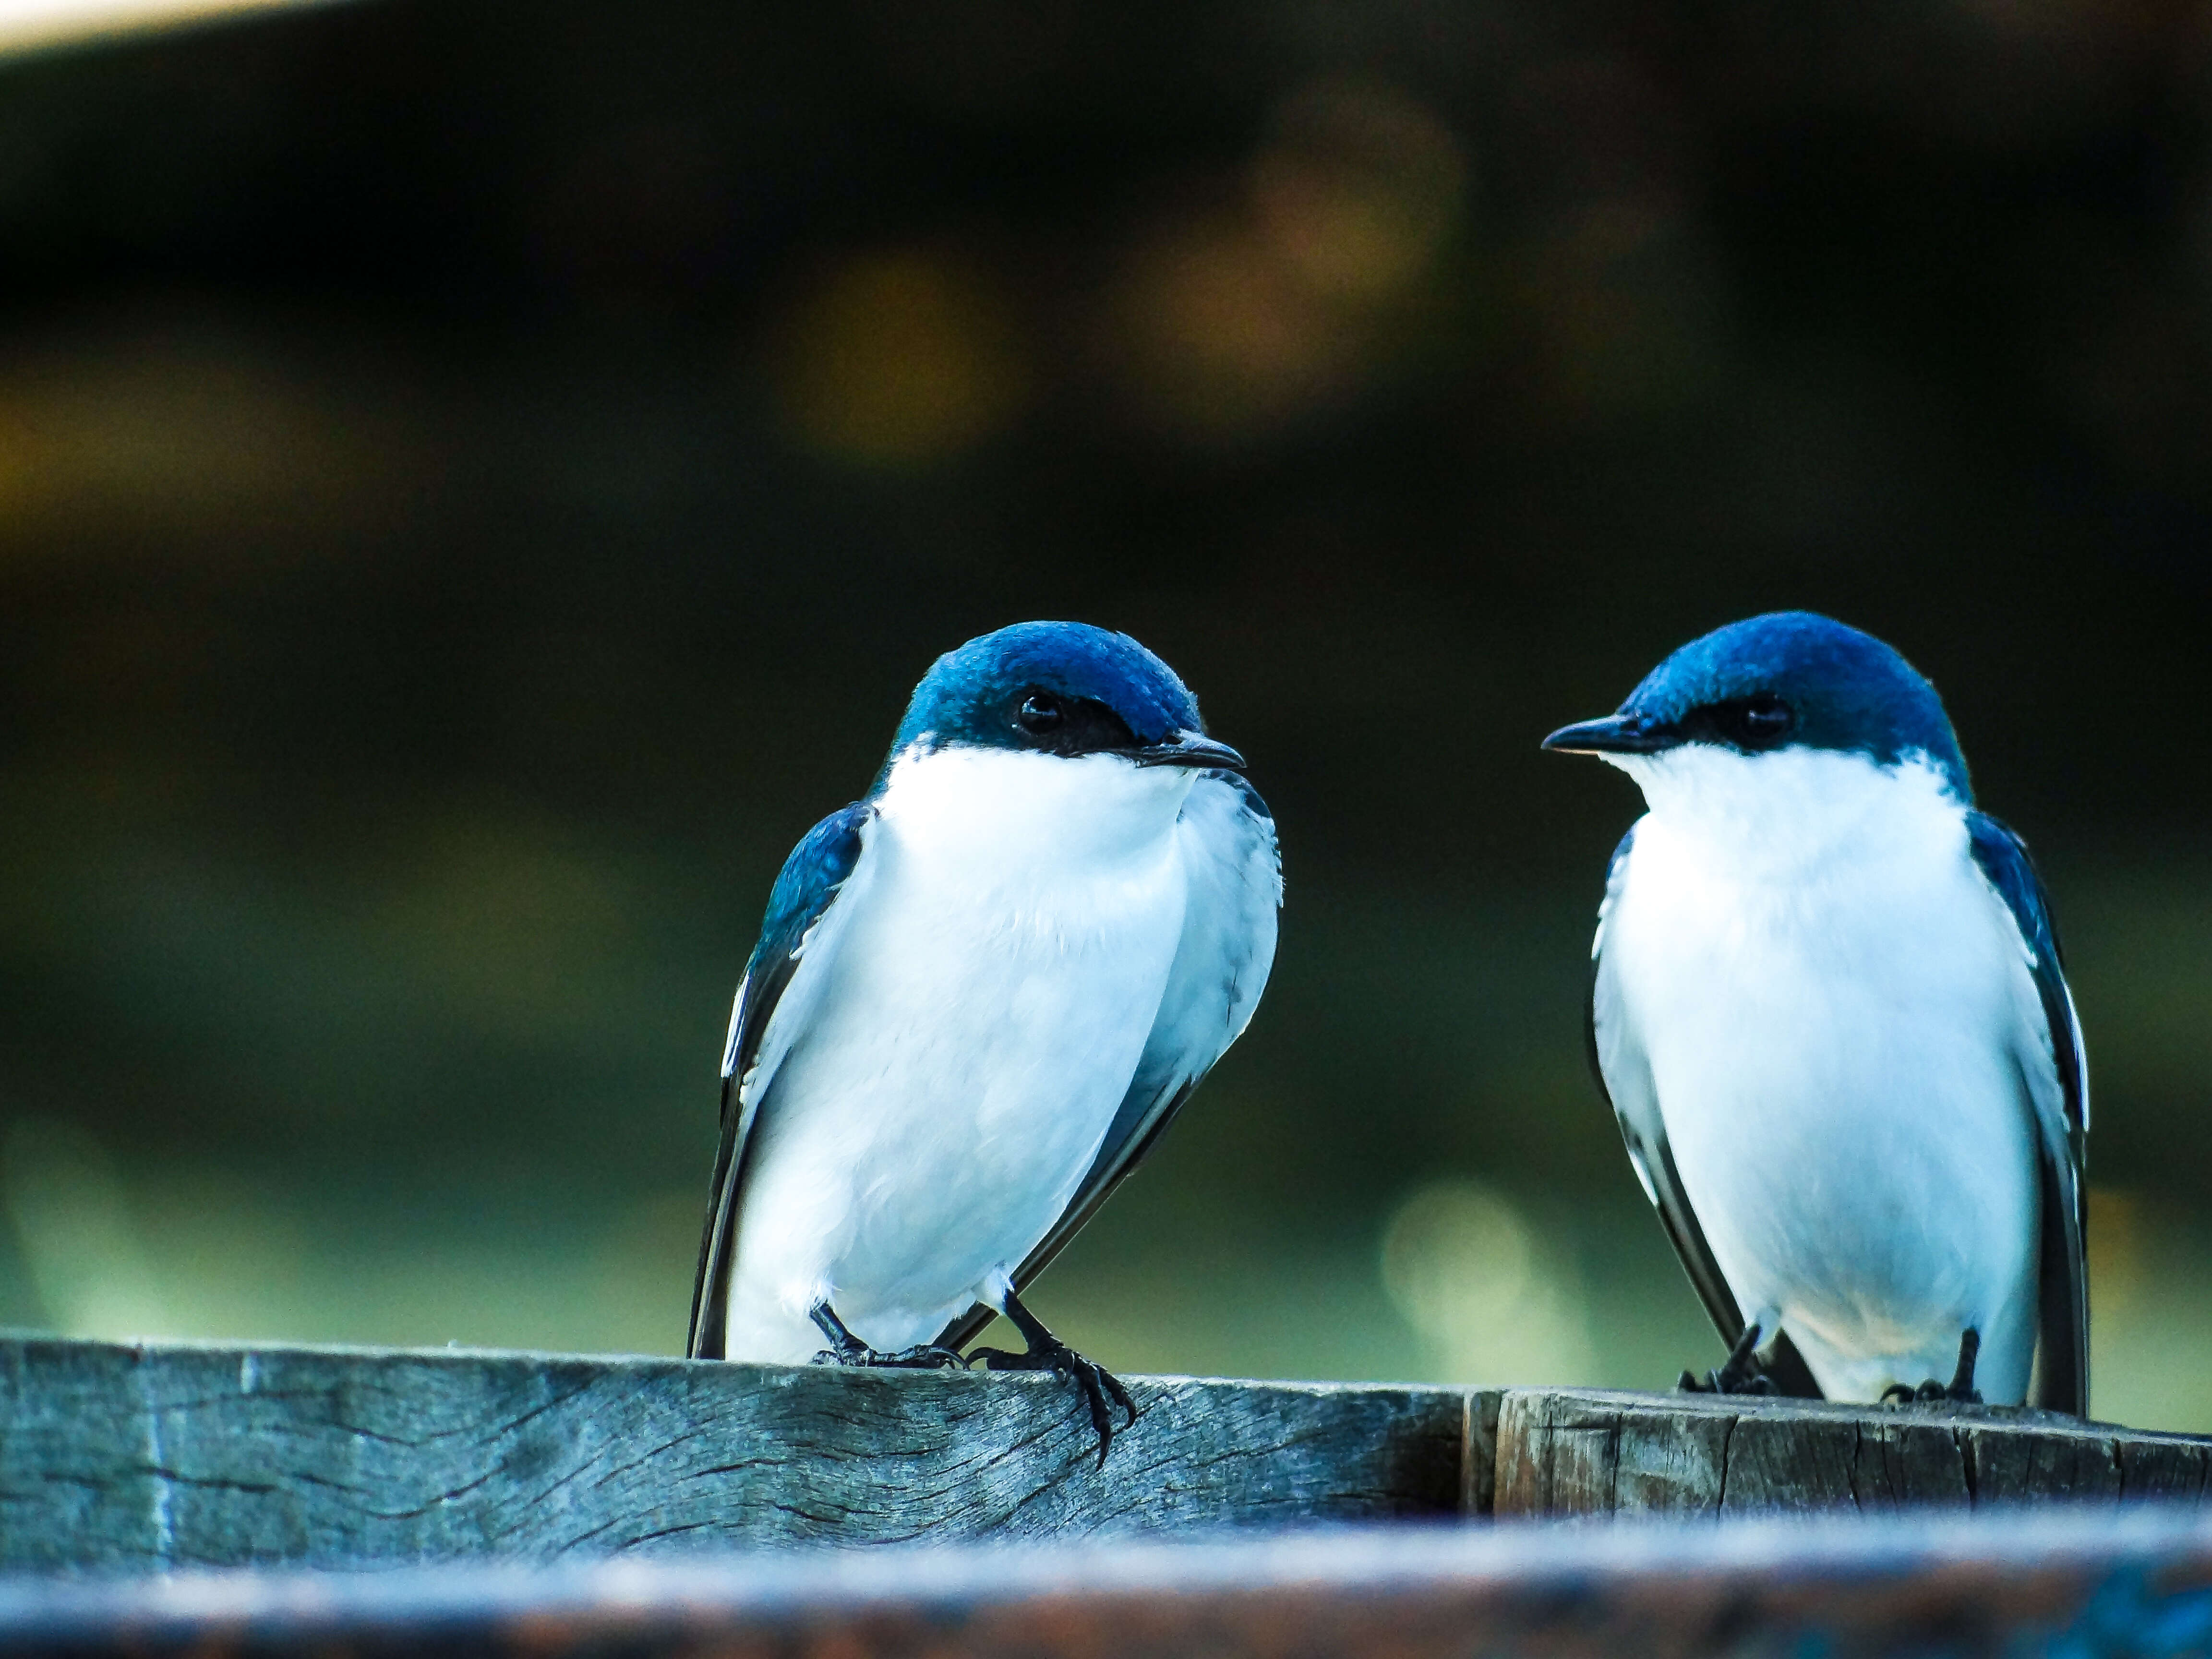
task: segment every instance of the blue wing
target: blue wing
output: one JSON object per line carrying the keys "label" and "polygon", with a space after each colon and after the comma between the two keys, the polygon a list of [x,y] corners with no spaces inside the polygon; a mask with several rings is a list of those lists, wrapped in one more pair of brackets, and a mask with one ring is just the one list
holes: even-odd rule
{"label": "blue wing", "polygon": [[1972,854],[2014,919],[2041,1005],[2045,1029],[2036,1051],[2023,1057],[2023,1069],[2036,1107],[2042,1204],[2039,1291],[2039,1336],[2029,1403],[2078,1415],[2087,1414],[2088,1395],[2087,1304],[2086,1271],[2086,1137],[2090,1120],[2086,1055],[2077,1014],[2063,974],[2060,947],[2045,894],[2024,842],[2002,823],[1980,812],[1967,814]]}
{"label": "blue wing", "polygon": [[[1282,887],[1274,822],[1262,799],[1241,776],[1215,770],[1200,776],[1178,822],[1190,884],[1181,940],[1152,1030],[1130,1085],[1088,1173],[1052,1230],[1028,1255],[1013,1277],[1017,1290],[1031,1283],[1150,1151],[1200,1080],[1248,1025],[1267,982],[1275,951]],[[972,1339],[993,1315],[980,1307],[948,1326],[939,1344],[957,1348]]]}
{"label": "blue wing", "polygon": [[[1640,1038],[1627,1019],[1603,953],[1606,923],[1612,914],[1633,847],[1633,826],[1613,852],[1592,954],[1592,985],[1585,1035],[1590,1068],[1615,1115],[1633,1166],[1689,1279],[1724,1341],[1733,1346],[1743,1329],[1744,1317],[1702,1229],[1677,1171],[1653,1079]],[[1819,1385],[1785,1332],[1768,1332],[1760,1358],[1766,1375],[1784,1395],[1820,1398]]]}
{"label": "blue wing", "polygon": [[864,848],[863,830],[875,814],[866,803],[855,803],[822,820],[803,838],[787,860],[772,890],[763,927],[735,999],[723,1060],[720,1138],[697,1270],[687,1350],[690,1358],[723,1358],[728,1281],[735,1231],[733,1224],[745,1149],[760,1100],[781,1051],[768,1042],[770,1024],[812,935],[858,862]]}

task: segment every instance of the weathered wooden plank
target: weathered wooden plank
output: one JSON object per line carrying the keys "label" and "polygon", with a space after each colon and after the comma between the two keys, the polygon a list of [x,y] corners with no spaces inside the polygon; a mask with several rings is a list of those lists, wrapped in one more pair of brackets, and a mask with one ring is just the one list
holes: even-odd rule
{"label": "weathered wooden plank", "polygon": [[1655,1413],[1656,1432],[1644,1435],[1613,1435],[1613,1473],[1609,1509],[1669,1514],[1686,1507],[1704,1508],[1704,1504],[1691,1499],[1691,1494],[1721,1489],[1731,1425],[1725,1419],[1691,1412]]}
{"label": "weathered wooden plank", "polygon": [[1462,1466],[1488,1406],[1465,1389],[1129,1379],[1141,1415],[1098,1469],[1090,1424],[1072,1388],[1053,1376],[878,1372],[486,1352],[117,1345],[21,1339],[0,1341],[0,1568],[42,1570],[267,1564],[343,1565],[491,1557],[521,1561],[678,1550],[706,1544],[869,1543],[1097,1534],[1451,1514],[1483,1484]]}
{"label": "weathered wooden plank", "polygon": [[[2008,1432],[1971,1423],[1960,1428],[1974,1484],[1972,1501],[1978,1505],[2027,1498],[2069,1498],[2088,1501],[2114,1502],[2124,1494],[2119,1446],[2127,1437],[2070,1428],[2033,1433]],[[2202,1450],[2198,1448],[2163,1445],[2154,1441],[2137,1440],[2145,1451]]]}
{"label": "weathered wooden plank", "polygon": [[1908,1421],[1908,1414],[1899,1412],[1889,1420],[1860,1421],[1852,1480],[1856,1501],[1863,1510],[1931,1504],[1967,1505],[1972,1502],[1973,1486],[1966,1447],[1954,1421]]}
{"label": "weathered wooden plank", "polygon": [[0,1340],[0,1569],[70,1570],[269,1564],[337,1565],[672,1553],[711,1545],[863,1544],[1101,1534],[1411,1516],[1735,1513],[1998,1504],[2048,1498],[2206,1499],[2212,1442],[2077,1424],[2041,1413],[1892,1410],[1689,1396],[1133,1379],[1142,1415],[1101,1471],[1077,1396],[1053,1376],[881,1373],[487,1352],[115,1345]]}
{"label": "weathered wooden plank", "polygon": [[2122,1497],[2200,1501],[2212,1493],[2212,1447],[2201,1441],[2184,1440],[2178,1437],[2144,1440],[2125,1439],[2116,1441],[2114,1448],[2121,1474]]}
{"label": "weathered wooden plank", "polygon": [[1522,1516],[1990,1506],[2051,1498],[2105,1503],[2148,1496],[2196,1503],[2205,1498],[2212,1441],[2080,1422],[2051,1413],[1999,1408],[1869,1407],[1792,1401],[1546,1389],[1510,1391],[1503,1400],[1497,1433],[1496,1514]]}
{"label": "weathered wooden plank", "polygon": [[2122,1516],[2059,1511],[1951,1518],[1833,1516],[1781,1528],[1768,1521],[1594,1528],[1365,1527],[1230,1541],[699,1556],[679,1562],[575,1564],[531,1571],[453,1566],[342,1576],[260,1572],[85,1581],[0,1581],[0,1650],[60,1654],[513,1655],[517,1659],[717,1653],[738,1659],[1091,1659],[1133,1652],[1157,1659],[1464,1659],[1826,1656],[1836,1659],[1903,1653],[1960,1659],[2197,1655],[2212,1644],[2212,1528],[2195,1516],[2142,1507]]}
{"label": "weathered wooden plank", "polygon": [[1465,1422],[1461,1462],[1462,1479],[1459,1509],[1462,1515],[1471,1517],[1489,1517],[1494,1506],[1497,1466],[1497,1431],[1504,1393],[1494,1389],[1472,1389],[1466,1394]]}
{"label": "weathered wooden plank", "polygon": [[1752,1417],[1718,1418],[1728,1425],[1714,1507],[1723,1514],[1814,1510],[1853,1505],[1860,1436],[1855,1421],[1820,1417]]}

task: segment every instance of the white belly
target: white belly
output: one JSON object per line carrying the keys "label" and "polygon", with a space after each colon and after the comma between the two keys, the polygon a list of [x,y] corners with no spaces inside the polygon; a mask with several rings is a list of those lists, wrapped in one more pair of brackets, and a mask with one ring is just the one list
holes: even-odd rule
{"label": "white belly", "polygon": [[[812,1014],[775,1079],[748,1150],[729,1304],[729,1357],[796,1363],[824,1346],[806,1311],[826,1298],[856,1335],[881,1350],[930,1340],[950,1320],[995,1293],[991,1276],[1016,1266],[1057,1219],[1096,1156],[1151,1032],[1182,929],[1187,884],[1171,829],[1188,777],[1150,773],[1141,787],[1174,791],[1159,833],[1068,844],[1067,837],[979,836],[970,846],[886,810],[843,896],[834,951],[801,966],[829,975],[809,1000]],[[1023,757],[1030,766],[1071,772],[1079,763]]]}
{"label": "white belly", "polygon": [[1992,1402],[2024,1398],[2035,1340],[2038,1195],[2033,1110],[2019,1060],[2022,1018],[2034,994],[2008,917],[1958,842],[1917,856],[1830,857],[1779,879],[1711,857],[1711,849],[1646,818],[1605,935],[1605,957],[1644,1051],[1683,1187],[1746,1318],[1785,1327],[1831,1398],[1870,1400],[1889,1382],[1949,1377],[1965,1328],[1982,1334],[1979,1387]]}

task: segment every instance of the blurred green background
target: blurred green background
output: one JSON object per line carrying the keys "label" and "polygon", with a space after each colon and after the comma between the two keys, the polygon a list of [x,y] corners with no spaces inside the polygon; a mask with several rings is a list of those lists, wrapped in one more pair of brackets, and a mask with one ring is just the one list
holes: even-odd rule
{"label": "blurred green background", "polygon": [[1040,1312],[1121,1370],[1655,1385],[1720,1356],[1583,1070],[1580,1002],[1605,857],[1638,805],[1625,779],[1535,751],[1548,728],[1607,709],[1674,643],[1765,607],[1820,607],[1891,638],[1945,690],[1987,805],[2030,836],[2053,888],[2093,1056],[2096,1411],[2137,1425],[2212,1430],[2212,805],[2204,712],[2212,592],[2212,12],[2178,0],[1318,0],[1142,3],[370,0],[0,63],[0,1322],[76,1331],[672,1352],[681,1346],[729,996],[784,850],[868,782],[911,684],[937,652],[1012,619],[1074,617],[1132,630],[1180,668],[1278,811],[1290,887],[1278,969],[1260,1016],[1155,1158],[1039,1286]]}

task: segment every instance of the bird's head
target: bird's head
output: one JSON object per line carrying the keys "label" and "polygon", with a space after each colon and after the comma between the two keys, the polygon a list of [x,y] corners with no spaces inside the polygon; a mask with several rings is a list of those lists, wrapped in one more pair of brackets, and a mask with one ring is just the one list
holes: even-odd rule
{"label": "bird's head", "polygon": [[1565,726],[1544,739],[1546,750],[1595,755],[1641,775],[1638,760],[1697,746],[1747,758],[1808,750],[1857,756],[1886,769],[1917,759],[1939,775],[1947,791],[1964,803],[1972,801],[1966,764],[1936,689],[1893,649],[1868,634],[1811,612],[1770,613],[1726,626],[1681,647],[1653,670],[1613,715]]}
{"label": "bird's head", "polygon": [[1206,737],[1194,697],[1166,663],[1129,636],[1079,623],[1031,622],[1012,625],[975,639],[938,659],[917,687],[894,740],[891,759],[955,748],[997,750],[1067,758],[1114,755],[1138,767],[1242,770],[1245,763],[1235,750]]}

